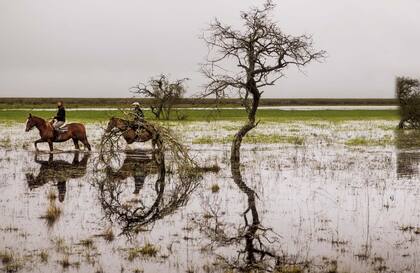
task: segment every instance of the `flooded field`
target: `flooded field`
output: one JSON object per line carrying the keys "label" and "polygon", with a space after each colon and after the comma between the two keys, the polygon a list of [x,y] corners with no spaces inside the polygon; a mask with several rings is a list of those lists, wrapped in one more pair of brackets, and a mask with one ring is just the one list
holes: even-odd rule
{"label": "flooded field", "polygon": [[91,153],[73,151],[72,143],[54,144],[60,151],[53,154],[46,153],[47,145],[40,145],[43,152],[35,153],[33,144],[38,132],[24,133],[24,124],[0,125],[0,245],[1,271],[10,272],[285,272],[420,272],[420,133],[395,130],[397,121],[376,120],[372,121],[307,121],[288,123],[263,122],[243,141],[241,166],[230,164],[230,139],[241,123],[228,121],[171,123],[171,127],[190,148],[191,154],[200,165],[208,168],[200,175],[181,175],[169,154],[156,160],[151,157],[150,144],[136,144],[121,151],[119,159],[108,165],[98,163],[98,146],[102,132],[101,124],[89,124],[87,128],[89,140],[94,148]]}

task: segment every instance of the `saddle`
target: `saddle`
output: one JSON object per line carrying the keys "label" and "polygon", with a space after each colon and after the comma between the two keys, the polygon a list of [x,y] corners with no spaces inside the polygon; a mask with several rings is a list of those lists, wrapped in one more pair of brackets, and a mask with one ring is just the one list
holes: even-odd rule
{"label": "saddle", "polygon": [[59,140],[61,134],[67,132],[68,130],[68,125],[63,125],[63,126],[57,129],[53,127],[54,137],[55,140]]}
{"label": "saddle", "polygon": [[68,130],[68,125],[66,124],[62,126],[59,128],[54,130],[61,133],[69,131]]}

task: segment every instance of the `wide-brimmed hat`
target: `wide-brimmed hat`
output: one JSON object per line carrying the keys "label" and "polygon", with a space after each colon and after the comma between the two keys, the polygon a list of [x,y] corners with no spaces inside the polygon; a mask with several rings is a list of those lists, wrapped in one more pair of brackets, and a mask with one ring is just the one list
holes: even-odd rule
{"label": "wide-brimmed hat", "polygon": [[140,106],[140,103],[138,102],[134,102],[133,101],[132,106]]}

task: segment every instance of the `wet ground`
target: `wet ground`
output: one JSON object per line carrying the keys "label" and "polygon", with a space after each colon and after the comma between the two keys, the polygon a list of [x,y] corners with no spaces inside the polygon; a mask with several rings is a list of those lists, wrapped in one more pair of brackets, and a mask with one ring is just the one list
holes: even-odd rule
{"label": "wet ground", "polygon": [[[237,130],[238,123],[226,122],[171,124],[181,139],[190,146],[193,157],[203,166],[219,166],[199,176],[181,176],[169,155],[158,163],[151,159],[150,144],[139,144],[120,152],[120,160],[108,165],[98,163],[98,153],[73,152],[70,144],[55,145],[61,151],[51,155],[45,152],[35,154],[32,143],[36,138],[36,132],[24,133],[24,125],[0,126],[0,149],[0,245],[1,271],[12,272],[275,272],[420,272],[420,135],[415,132],[395,131],[396,123],[389,121],[360,121],[334,123],[318,121],[298,123],[260,123],[251,140],[243,144],[241,165],[232,165],[229,160],[230,146],[225,140]],[[92,124],[87,127],[90,140],[96,150],[101,134],[101,126]]]}

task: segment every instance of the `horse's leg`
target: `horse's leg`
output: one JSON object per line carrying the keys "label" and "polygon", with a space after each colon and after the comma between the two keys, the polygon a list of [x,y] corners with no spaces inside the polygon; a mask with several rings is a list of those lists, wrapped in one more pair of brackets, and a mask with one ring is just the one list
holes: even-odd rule
{"label": "horse's leg", "polygon": [[152,156],[153,160],[156,160],[157,158],[156,156],[157,154],[162,152],[161,149],[162,143],[158,136],[152,138]]}
{"label": "horse's leg", "polygon": [[78,143],[78,139],[76,138],[72,138],[72,139],[74,143],[75,148],[76,150],[80,150],[79,144]]}
{"label": "horse's leg", "polygon": [[90,152],[91,150],[91,146],[88,141],[86,137],[84,137],[81,141],[83,144],[85,149],[87,148]]}
{"label": "horse's leg", "polygon": [[37,144],[40,143],[47,142],[41,138],[41,139],[36,140],[34,143],[34,144],[36,151],[39,151],[38,147],[37,149]]}
{"label": "horse's leg", "polygon": [[154,139],[152,139],[152,160],[156,161],[156,140]]}
{"label": "horse's leg", "polygon": [[49,146],[50,152],[53,152],[53,144],[52,140],[48,140],[48,144]]}

